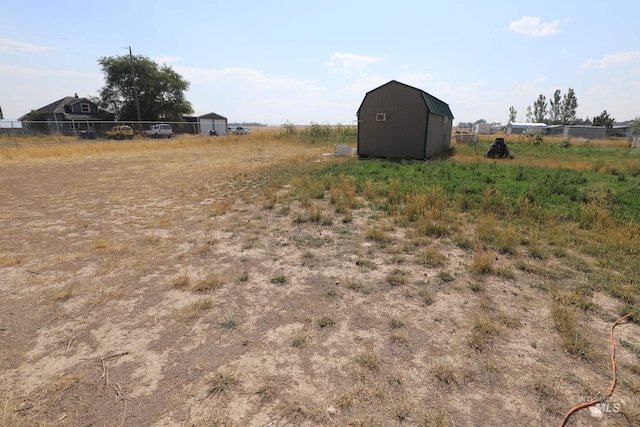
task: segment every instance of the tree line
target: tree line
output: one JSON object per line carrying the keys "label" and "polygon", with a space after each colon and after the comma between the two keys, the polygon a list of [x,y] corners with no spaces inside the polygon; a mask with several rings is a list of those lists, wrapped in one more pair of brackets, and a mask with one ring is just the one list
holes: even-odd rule
{"label": "tree line", "polygon": [[[556,89],[552,97],[547,100],[544,94],[540,94],[534,102],[532,106],[528,106],[526,112],[526,121],[529,123],[545,123],[549,125],[588,125],[612,127],[615,119],[608,114],[606,109],[599,115],[590,120],[588,116],[584,120],[576,116],[576,112],[578,104],[574,89],[570,88],[563,96],[560,89]],[[512,105],[509,109],[509,123],[516,122],[517,111]]]}

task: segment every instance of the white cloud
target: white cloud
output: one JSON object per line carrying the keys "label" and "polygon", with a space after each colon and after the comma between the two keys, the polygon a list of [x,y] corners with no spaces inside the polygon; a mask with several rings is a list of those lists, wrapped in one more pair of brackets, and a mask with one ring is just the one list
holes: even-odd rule
{"label": "white cloud", "polygon": [[543,23],[540,18],[536,17],[526,16],[519,20],[513,21],[509,24],[509,30],[519,34],[528,35],[534,37],[546,36],[556,34],[560,32],[559,28],[561,21],[559,20],[555,20],[550,23]]}
{"label": "white cloud", "polygon": [[53,48],[45,46],[41,46],[12,40],[3,38],[0,38],[0,52],[18,52],[41,53],[48,52],[54,50]]}
{"label": "white cloud", "polygon": [[535,79],[527,81],[517,81],[512,83],[510,91],[513,95],[518,95],[522,94],[528,97],[537,96],[539,94],[544,92],[545,88],[544,89],[545,78],[540,77]]}
{"label": "white cloud", "polygon": [[360,73],[367,69],[368,65],[373,63],[385,60],[387,58],[379,57],[368,57],[347,53],[336,52],[332,56],[328,64],[330,72],[351,75]]}
{"label": "white cloud", "polygon": [[36,67],[9,65],[0,63],[0,81],[12,83],[3,87],[2,98],[2,105],[4,116],[8,119],[16,119],[22,115],[28,113],[31,109],[35,109],[45,106],[58,99],[78,93],[79,96],[88,96],[97,95],[96,91],[103,83],[102,75],[98,72],[94,73],[65,69],[61,70],[43,67]]}
{"label": "white cloud", "polygon": [[38,68],[0,64],[0,72],[5,73],[12,76],[12,78],[37,77],[51,77],[58,78],[62,77],[67,78],[78,78],[98,80],[101,81],[102,77],[100,74],[94,73],[81,72],[73,70],[56,70],[52,69]]}
{"label": "white cloud", "polygon": [[215,69],[175,66],[175,70],[188,81],[194,84],[214,84],[222,86],[227,86],[232,84],[235,89],[241,87],[244,93],[254,90],[259,90],[268,92],[273,91],[297,91],[301,90],[318,92],[322,89],[315,82],[306,80],[299,80],[284,76],[276,76],[266,74],[251,68],[236,67],[221,69]]}
{"label": "white cloud", "polygon": [[[214,111],[225,116],[231,121],[259,121],[265,123],[281,123],[288,119],[298,124],[307,122],[310,114],[316,122],[348,122],[355,111],[348,96],[338,96],[327,88],[314,81],[291,78],[287,76],[267,74],[252,68],[240,67],[216,69],[175,66],[175,70],[191,83],[187,96],[196,111]],[[330,113],[325,118],[321,115]],[[337,108],[327,107],[333,105]]]}
{"label": "white cloud", "polygon": [[640,50],[631,51],[621,52],[605,56],[601,59],[590,59],[586,62],[580,65],[580,70],[583,71],[591,69],[606,69],[606,68],[640,62]]}

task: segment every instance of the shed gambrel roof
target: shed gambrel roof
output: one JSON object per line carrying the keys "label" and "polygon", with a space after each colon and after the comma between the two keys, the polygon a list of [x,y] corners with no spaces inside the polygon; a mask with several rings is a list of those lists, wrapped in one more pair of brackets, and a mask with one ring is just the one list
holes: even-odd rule
{"label": "shed gambrel roof", "polygon": [[436,114],[454,119],[454,117],[450,109],[448,104],[433,96],[426,92],[422,91],[423,96],[431,112]]}
{"label": "shed gambrel roof", "polygon": [[[379,87],[368,92],[367,93],[373,92],[385,86],[394,84],[401,85],[416,91],[420,92],[430,112],[439,115],[455,119],[450,109],[448,104],[434,96],[418,88],[399,82],[395,80],[391,80],[391,81]],[[361,110],[359,108],[358,112]],[[366,100],[366,94],[365,97]]]}

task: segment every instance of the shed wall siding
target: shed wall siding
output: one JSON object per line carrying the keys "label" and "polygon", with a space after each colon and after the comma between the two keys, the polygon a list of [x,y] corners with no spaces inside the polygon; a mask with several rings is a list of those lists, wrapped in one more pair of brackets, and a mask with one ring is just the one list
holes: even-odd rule
{"label": "shed wall siding", "polygon": [[[392,80],[388,83],[368,92],[358,110],[358,156],[400,159],[425,159],[449,148],[452,129],[453,116],[447,104],[422,90]],[[386,121],[376,121],[377,113],[386,113]]]}
{"label": "shed wall siding", "polygon": [[[362,156],[393,158],[423,158],[428,112],[425,104],[419,92],[399,85],[391,85],[367,94],[359,112],[358,154]],[[376,121],[376,113],[386,113],[386,121],[382,122]]]}
{"label": "shed wall siding", "polygon": [[596,139],[604,139],[606,132],[606,127],[570,126],[564,126],[563,136],[570,136],[579,138]]}
{"label": "shed wall siding", "polygon": [[452,127],[451,120],[445,120],[445,117],[439,115],[431,114],[429,117],[429,122],[427,140],[427,148],[425,154],[425,158],[428,158],[444,150],[449,148],[451,135],[451,129]]}

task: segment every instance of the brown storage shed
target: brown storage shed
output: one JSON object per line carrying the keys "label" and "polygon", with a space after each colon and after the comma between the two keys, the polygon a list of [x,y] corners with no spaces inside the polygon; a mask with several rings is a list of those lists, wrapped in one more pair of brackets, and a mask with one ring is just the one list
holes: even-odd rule
{"label": "brown storage shed", "polygon": [[449,148],[452,131],[453,116],[448,104],[420,89],[393,80],[367,93],[357,113],[358,121],[358,142],[357,150],[359,158],[427,159]]}

